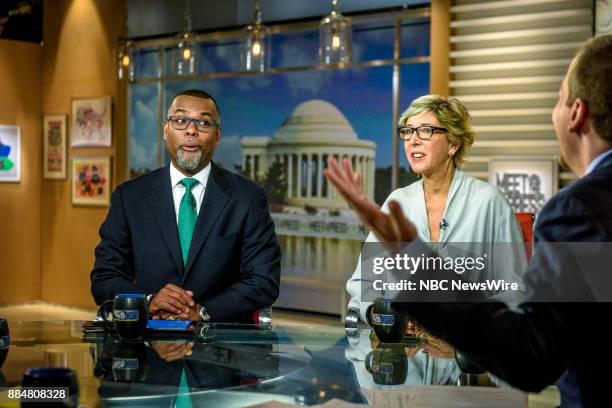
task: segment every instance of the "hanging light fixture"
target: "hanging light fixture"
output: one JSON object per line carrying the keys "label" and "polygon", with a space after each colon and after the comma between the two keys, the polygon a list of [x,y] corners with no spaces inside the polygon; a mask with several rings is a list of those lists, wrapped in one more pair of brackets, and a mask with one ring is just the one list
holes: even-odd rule
{"label": "hanging light fixture", "polygon": [[119,80],[129,79],[129,81],[134,81],[134,65],[132,59],[132,42],[124,39],[120,39],[117,46],[117,76]]}
{"label": "hanging light fixture", "polygon": [[197,73],[197,54],[195,36],[192,32],[191,5],[191,0],[186,0],[185,5],[185,31],[178,36],[177,48],[175,54],[175,66],[177,75],[193,75]]}
{"label": "hanging light fixture", "polygon": [[[128,79],[130,81],[134,81],[134,64],[132,58],[132,45],[133,43],[124,37],[120,37],[117,43],[116,53],[117,75],[118,80]],[[128,34],[128,22],[127,7],[125,10],[123,32],[126,37]]]}
{"label": "hanging light fixture", "polygon": [[331,14],[324,17],[320,23],[319,36],[319,54],[320,62],[325,64],[344,63],[350,62],[351,56],[351,37],[352,33],[351,24],[348,18],[342,15],[339,11],[339,0],[332,0],[332,10]]}
{"label": "hanging light fixture", "polygon": [[262,72],[269,67],[270,59],[270,28],[262,24],[260,0],[255,0],[254,5],[254,23],[246,27],[246,31],[241,49],[241,68],[245,71],[257,71]]}

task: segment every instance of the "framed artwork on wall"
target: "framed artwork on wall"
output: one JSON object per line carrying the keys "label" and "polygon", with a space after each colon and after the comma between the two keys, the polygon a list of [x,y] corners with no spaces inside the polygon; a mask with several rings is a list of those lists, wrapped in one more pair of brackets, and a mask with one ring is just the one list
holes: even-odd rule
{"label": "framed artwork on wall", "polygon": [[20,136],[20,127],[11,125],[0,125],[0,182],[20,182],[21,143]]}
{"label": "framed artwork on wall", "polygon": [[604,35],[612,33],[612,0],[597,0],[595,8],[595,29],[596,35]]}
{"label": "framed artwork on wall", "polygon": [[89,98],[85,99],[79,98],[72,100],[71,140],[71,147],[110,147],[112,143],[111,96],[105,96],[97,98]]}
{"label": "framed artwork on wall", "polygon": [[44,145],[44,179],[66,179],[66,115],[46,115],[44,118],[44,133],[43,137]]}
{"label": "framed artwork on wall", "polygon": [[504,195],[515,212],[528,212],[537,214],[545,204],[558,190],[558,163],[556,158],[510,157],[492,158],[489,164],[489,183],[498,187]]}
{"label": "framed artwork on wall", "polygon": [[110,201],[111,178],[110,157],[106,156],[98,157],[73,157],[72,162],[72,205],[99,206],[108,206]]}

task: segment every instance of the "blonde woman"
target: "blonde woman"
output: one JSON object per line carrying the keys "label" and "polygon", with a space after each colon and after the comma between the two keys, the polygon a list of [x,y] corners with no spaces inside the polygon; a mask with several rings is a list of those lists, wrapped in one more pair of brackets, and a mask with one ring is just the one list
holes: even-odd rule
{"label": "blonde woman", "polygon": [[[512,253],[507,250],[497,251],[496,265],[503,265],[504,271],[495,271],[500,275],[516,277],[515,271],[522,271],[526,265],[526,259],[521,231],[510,206],[497,188],[466,174],[460,169],[468,150],[473,143],[475,136],[467,109],[458,99],[435,95],[428,95],[416,98],[400,117],[397,134],[404,144],[404,150],[412,171],[420,175],[420,180],[390,193],[382,208],[386,213],[389,200],[398,200],[405,214],[414,224],[420,239],[434,243],[438,251],[443,250],[448,242],[464,243],[462,248],[473,246],[480,254],[484,249],[478,243],[490,246],[494,243],[518,243],[511,247]],[[372,291],[372,282],[361,279],[361,258],[355,271],[347,283],[347,290],[351,296],[349,308],[358,308],[362,321],[367,322],[366,315],[370,302],[361,302],[362,294],[366,290]],[[377,242],[376,237],[371,232],[365,242]]]}

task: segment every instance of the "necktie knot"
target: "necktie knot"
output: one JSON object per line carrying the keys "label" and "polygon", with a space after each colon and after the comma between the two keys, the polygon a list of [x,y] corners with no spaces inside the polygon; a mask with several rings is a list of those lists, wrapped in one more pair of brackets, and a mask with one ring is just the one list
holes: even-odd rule
{"label": "necktie knot", "polygon": [[190,192],[192,187],[199,183],[199,182],[197,179],[193,178],[182,178],[184,179],[180,180],[180,184],[184,186],[185,187],[187,191],[185,192]]}

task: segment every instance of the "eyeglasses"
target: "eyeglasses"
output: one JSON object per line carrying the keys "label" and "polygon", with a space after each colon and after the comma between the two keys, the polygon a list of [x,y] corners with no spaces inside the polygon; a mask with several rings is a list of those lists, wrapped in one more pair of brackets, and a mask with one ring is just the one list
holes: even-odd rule
{"label": "eyeglasses", "polygon": [[215,128],[215,127],[220,125],[220,121],[212,119],[203,119],[193,118],[178,116],[169,116],[167,119],[171,124],[174,129],[179,130],[184,130],[188,127],[191,122],[193,122],[197,130],[204,133],[212,132]]}
{"label": "eyeglasses", "polygon": [[420,126],[416,128],[409,127],[405,126],[399,126],[397,129],[397,134],[399,138],[405,141],[409,141],[416,130],[417,136],[420,140],[430,140],[432,137],[435,131],[443,132],[447,132],[446,128],[437,127],[429,126]]}

